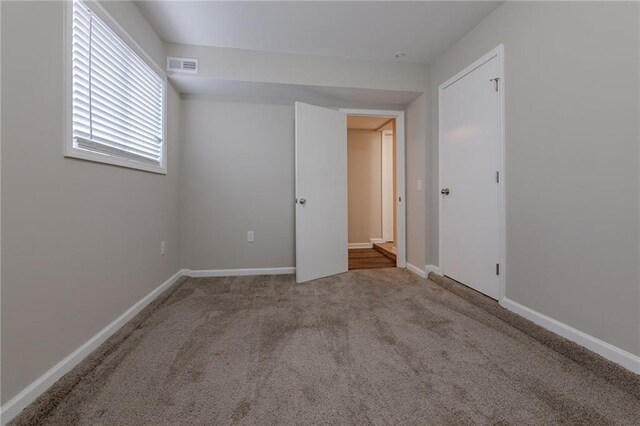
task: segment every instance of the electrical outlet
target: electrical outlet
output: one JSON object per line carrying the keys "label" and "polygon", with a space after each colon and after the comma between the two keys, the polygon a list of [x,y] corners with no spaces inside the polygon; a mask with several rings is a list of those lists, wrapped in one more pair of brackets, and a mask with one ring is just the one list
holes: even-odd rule
{"label": "electrical outlet", "polygon": [[248,231],[247,234],[247,241],[250,242],[254,242],[254,231]]}
{"label": "electrical outlet", "polygon": [[166,253],[166,243],[165,241],[161,241],[160,252],[161,255],[165,255]]}

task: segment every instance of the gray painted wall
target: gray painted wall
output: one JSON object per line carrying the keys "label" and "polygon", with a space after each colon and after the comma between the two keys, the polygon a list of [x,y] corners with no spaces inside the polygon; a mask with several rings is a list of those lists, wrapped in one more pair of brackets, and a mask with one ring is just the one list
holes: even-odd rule
{"label": "gray painted wall", "polygon": [[425,269],[426,249],[425,239],[426,235],[426,190],[417,190],[417,181],[422,179],[424,188],[426,172],[426,146],[428,134],[427,120],[429,111],[428,98],[429,90],[425,88],[425,93],[418,98],[410,105],[405,114],[406,128],[406,197],[407,263],[412,265],[421,270]]}
{"label": "gray painted wall", "polygon": [[[181,223],[181,238],[183,250],[183,267],[192,269],[270,268],[295,266],[294,241],[294,106],[246,103],[218,102],[185,98],[182,105],[181,187],[180,192],[182,210]],[[255,233],[255,242],[247,242],[247,233],[252,229]]]}
{"label": "gray painted wall", "polygon": [[635,354],[640,354],[639,199],[639,53],[639,4],[610,2],[506,2],[432,65],[432,121],[428,163],[431,168],[429,189],[432,197],[427,216],[430,233],[428,262],[437,264],[438,255],[437,142],[437,86],[502,42],[505,47],[506,113],[506,176],[507,246],[506,297]]}
{"label": "gray painted wall", "polygon": [[368,243],[371,238],[382,238],[382,132],[370,130],[349,129],[347,133],[348,177],[348,243]]}
{"label": "gray painted wall", "polygon": [[[2,318],[2,403],[6,402],[180,269],[178,175],[178,95],[173,89],[169,90],[168,115],[168,172],[166,176],[101,164],[63,158],[63,8],[61,2],[1,2],[2,116]],[[157,62],[163,59],[164,45],[131,2],[109,2],[106,6]],[[167,242],[167,255],[160,256],[160,240]]]}
{"label": "gray painted wall", "polygon": [[[183,267],[190,269],[206,269],[267,268],[295,266],[294,153],[294,111],[291,105],[282,105],[220,101],[212,99],[184,97],[181,108],[181,152],[180,158],[181,240]],[[415,185],[407,189],[407,210],[408,258],[424,268],[424,191],[415,191]],[[420,122],[426,120],[426,104],[409,107],[411,122],[407,121],[407,175],[413,178],[424,177],[424,146],[426,138],[426,127]],[[255,233],[255,242],[246,242],[246,233],[252,229]]]}

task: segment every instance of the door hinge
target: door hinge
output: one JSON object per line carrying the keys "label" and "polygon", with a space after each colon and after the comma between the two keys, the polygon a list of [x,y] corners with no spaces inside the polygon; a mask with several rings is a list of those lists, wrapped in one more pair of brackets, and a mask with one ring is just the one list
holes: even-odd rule
{"label": "door hinge", "polygon": [[497,77],[489,80],[492,82],[493,82],[495,91],[498,92],[499,90],[499,77]]}
{"label": "door hinge", "polygon": [[500,178],[499,171],[496,171],[496,183],[499,183],[500,182]]}
{"label": "door hinge", "polygon": [[496,275],[500,275],[500,264],[496,264]]}

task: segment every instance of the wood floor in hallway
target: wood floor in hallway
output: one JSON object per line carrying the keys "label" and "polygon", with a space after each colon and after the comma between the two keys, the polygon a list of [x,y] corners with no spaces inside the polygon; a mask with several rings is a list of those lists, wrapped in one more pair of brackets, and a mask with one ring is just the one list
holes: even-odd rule
{"label": "wood floor in hallway", "polygon": [[392,268],[396,266],[395,262],[381,253],[371,248],[364,249],[349,249],[349,270],[366,269],[388,268]]}

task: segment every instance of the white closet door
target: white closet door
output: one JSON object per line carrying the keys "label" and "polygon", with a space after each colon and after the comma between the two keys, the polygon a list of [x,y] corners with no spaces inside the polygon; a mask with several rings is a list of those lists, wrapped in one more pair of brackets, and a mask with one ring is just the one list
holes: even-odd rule
{"label": "white closet door", "polygon": [[498,266],[501,258],[500,187],[497,174],[500,169],[499,96],[494,79],[499,75],[499,59],[495,56],[440,91],[440,121],[441,191],[442,273],[496,299],[500,297],[500,282]]}

